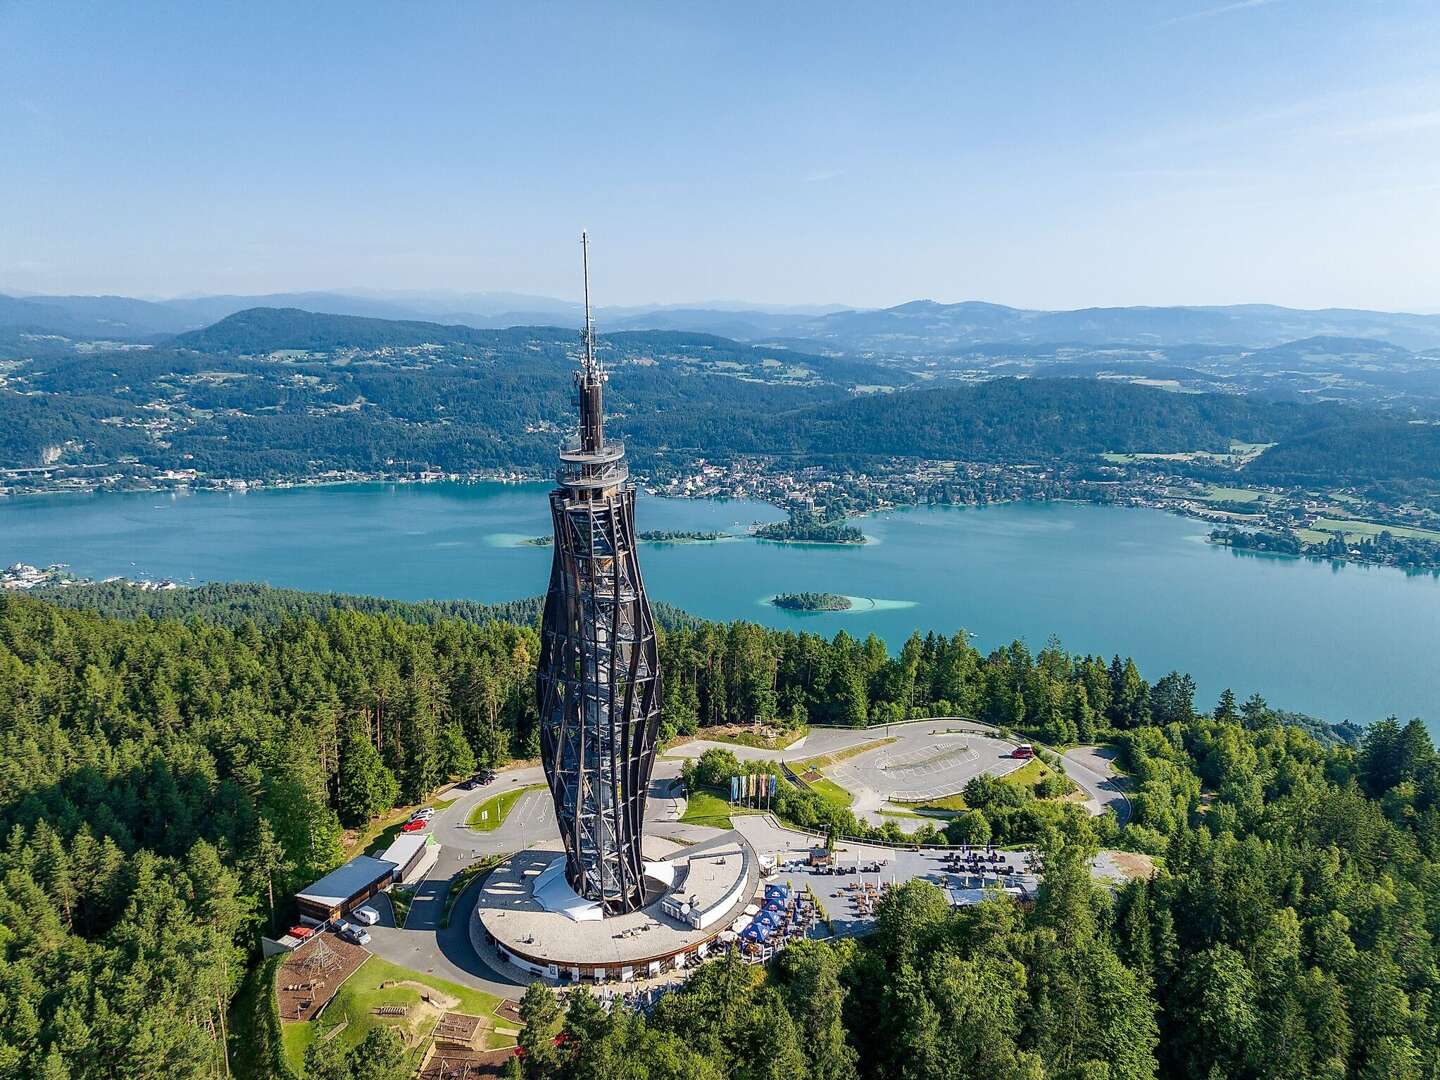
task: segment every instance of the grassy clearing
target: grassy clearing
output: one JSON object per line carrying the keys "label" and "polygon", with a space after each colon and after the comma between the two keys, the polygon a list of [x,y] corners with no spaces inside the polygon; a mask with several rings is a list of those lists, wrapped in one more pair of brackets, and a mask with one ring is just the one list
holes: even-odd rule
{"label": "grassy clearing", "polygon": [[322,1031],[318,1023],[313,1021],[304,1023],[288,1023],[282,1025],[281,1036],[283,1051],[287,1062],[296,1075],[303,1076],[303,1064],[305,1052],[312,1043],[316,1041]]}
{"label": "grassy clearing", "polygon": [[[1024,765],[1000,778],[1001,782],[1029,789],[1033,791],[1046,778],[1056,774],[1056,770],[1046,764],[1037,757],[1031,759]],[[965,811],[968,807],[961,792],[940,798],[929,799],[918,803],[899,803],[895,804],[923,814],[953,814]],[[1074,782],[1068,780],[1072,791],[1075,787]]]}
{"label": "grassy clearing", "polygon": [[708,791],[700,790],[691,793],[688,798],[685,812],[679,820],[684,823],[727,829],[732,827],[731,816],[734,810],[727,801],[718,795]]}
{"label": "grassy clearing", "polygon": [[968,809],[962,794],[956,793],[951,795],[938,798],[929,799],[919,803],[897,803],[923,813],[945,813],[952,814],[962,812]]}
{"label": "grassy clearing", "polygon": [[1274,497],[1268,493],[1246,488],[1242,488],[1210,485],[1203,497],[1206,501],[1217,502],[1270,502]]}
{"label": "grassy clearing", "polygon": [[791,731],[784,731],[773,737],[767,737],[746,731],[722,733],[701,729],[695,737],[709,741],[753,748],[778,750],[787,748],[807,734],[808,728],[802,727]]}
{"label": "grassy clearing", "polygon": [[1440,532],[1413,527],[1389,525],[1356,519],[1318,518],[1311,528],[1322,533],[1322,538],[1328,538],[1328,532],[1343,531],[1348,540],[1375,536],[1386,531],[1399,538],[1426,540],[1440,542]]}
{"label": "grassy clearing", "polygon": [[[412,1067],[417,1067],[441,1012],[451,1010],[482,1017],[482,1028],[487,1032],[486,1045],[498,1045],[493,1037],[494,1011],[500,1000],[489,994],[404,968],[372,955],[342,986],[315,1022],[287,1024],[283,1033],[287,1062],[300,1075],[306,1046],[342,1023],[347,1024],[334,1038],[348,1050],[358,1044],[370,1030],[384,1025],[399,1032],[408,1049]],[[382,1006],[406,1006],[404,1016],[376,1016],[374,1010]],[[428,994],[432,1000],[427,1003],[421,994]]]}
{"label": "grassy clearing", "polygon": [[409,910],[415,894],[415,889],[396,885],[390,889],[389,894],[395,923],[397,927],[403,928],[407,919]]}
{"label": "grassy clearing", "polygon": [[809,787],[827,801],[841,808],[847,809],[852,805],[853,799],[850,793],[829,779],[824,777],[813,779],[806,777],[806,782]]}
{"label": "grassy clearing", "polygon": [[501,793],[486,800],[473,808],[467,819],[467,826],[478,831],[493,831],[501,826],[515,804],[524,793],[546,787],[542,784],[525,786]]}
{"label": "grassy clearing", "polygon": [[799,763],[797,772],[818,771],[870,751],[898,741],[898,737],[890,737],[865,742],[830,753],[805,760]]}

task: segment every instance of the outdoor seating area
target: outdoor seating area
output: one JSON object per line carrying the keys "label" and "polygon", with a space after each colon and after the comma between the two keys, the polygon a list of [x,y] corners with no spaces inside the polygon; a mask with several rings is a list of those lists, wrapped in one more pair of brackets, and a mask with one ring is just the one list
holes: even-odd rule
{"label": "outdoor seating area", "polygon": [[862,881],[844,885],[840,889],[841,896],[848,904],[853,917],[869,919],[874,917],[876,908],[879,902],[892,887],[889,882],[879,882]]}
{"label": "outdoor seating area", "polygon": [[748,905],[744,911],[721,936],[721,942],[737,947],[745,961],[752,963],[763,962],[794,940],[803,940],[819,918],[814,896],[796,891],[785,884],[766,885],[762,903]]}
{"label": "outdoor seating area", "polygon": [[973,887],[981,888],[991,884],[999,885],[1022,874],[1037,874],[1042,870],[1040,855],[1034,851],[1020,852],[1005,852],[987,844],[984,848],[965,846],[956,851],[947,852],[941,859],[942,868],[952,874],[965,875],[972,880]]}

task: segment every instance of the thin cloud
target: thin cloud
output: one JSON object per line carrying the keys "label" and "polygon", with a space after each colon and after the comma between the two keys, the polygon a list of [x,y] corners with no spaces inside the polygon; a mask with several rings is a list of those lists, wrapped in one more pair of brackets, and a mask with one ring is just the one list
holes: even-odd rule
{"label": "thin cloud", "polygon": [[1235,0],[1233,2],[1174,17],[1165,21],[1163,25],[1168,25],[1196,20],[1216,17],[1244,10],[1265,6],[1277,2],[1277,0]]}

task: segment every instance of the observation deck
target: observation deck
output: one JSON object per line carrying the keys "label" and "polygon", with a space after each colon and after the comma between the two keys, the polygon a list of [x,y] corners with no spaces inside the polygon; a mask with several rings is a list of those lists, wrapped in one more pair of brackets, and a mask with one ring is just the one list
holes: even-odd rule
{"label": "observation deck", "polygon": [[571,437],[562,442],[559,453],[560,465],[556,473],[557,483],[564,487],[579,490],[597,490],[619,486],[628,480],[628,467],[624,461],[625,449],[623,442],[607,442],[593,450],[586,450],[578,437]]}

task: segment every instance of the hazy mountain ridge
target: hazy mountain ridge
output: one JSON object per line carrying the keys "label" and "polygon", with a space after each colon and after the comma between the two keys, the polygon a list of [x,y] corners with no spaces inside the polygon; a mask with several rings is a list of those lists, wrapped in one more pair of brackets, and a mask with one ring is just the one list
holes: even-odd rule
{"label": "hazy mountain ridge", "polygon": [[[603,329],[666,329],[714,333],[740,340],[792,338],[821,342],[848,351],[903,355],[933,355],[985,343],[1104,343],[1174,346],[1190,343],[1258,348],[1316,336],[1371,338],[1413,349],[1440,347],[1440,316],[1337,308],[1306,310],[1259,304],[1216,306],[1131,306],[1061,310],[1027,309],[980,301],[952,303],[918,300],[883,309],[846,309],[821,315],[776,304],[773,309],[732,301],[733,306],[687,305],[620,306],[597,309],[597,320]],[[111,296],[0,296],[0,326],[132,340],[199,329],[236,312],[255,307],[297,308],[320,313],[461,325],[485,329],[524,325],[580,326],[582,308],[574,302],[512,293],[440,294],[393,294],[336,290],[249,296],[213,296],[150,301]]]}

